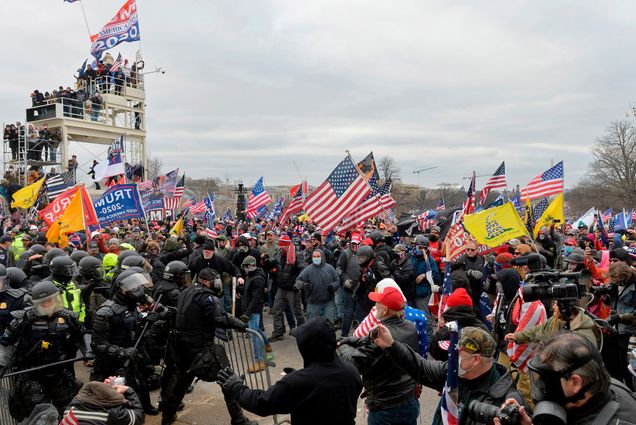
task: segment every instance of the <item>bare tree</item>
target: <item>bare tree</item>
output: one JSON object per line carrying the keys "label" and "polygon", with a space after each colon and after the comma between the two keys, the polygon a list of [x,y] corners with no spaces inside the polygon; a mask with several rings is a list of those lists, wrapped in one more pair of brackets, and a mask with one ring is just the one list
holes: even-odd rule
{"label": "bare tree", "polygon": [[157,177],[162,174],[162,168],[163,164],[161,158],[153,157],[149,157],[147,161],[146,179],[153,180]]}
{"label": "bare tree", "polygon": [[632,207],[636,202],[636,132],[631,121],[624,120],[611,123],[607,130],[606,134],[599,138],[592,151],[593,161],[590,165],[590,176],[584,184],[590,188],[594,186],[601,188],[608,202],[613,202],[615,207]]}
{"label": "bare tree", "polygon": [[401,177],[401,170],[393,158],[387,155],[381,158],[378,163],[378,167],[380,176],[383,182],[389,179],[396,181],[399,181]]}

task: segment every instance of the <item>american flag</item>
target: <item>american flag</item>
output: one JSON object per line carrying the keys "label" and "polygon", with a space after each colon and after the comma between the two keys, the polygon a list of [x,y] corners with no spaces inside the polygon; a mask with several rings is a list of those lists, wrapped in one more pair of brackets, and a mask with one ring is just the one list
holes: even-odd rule
{"label": "american flag", "polygon": [[181,197],[174,197],[170,198],[168,197],[164,197],[164,209],[169,210],[175,210],[179,209],[179,205],[181,200]]}
{"label": "american flag", "polygon": [[436,216],[437,218],[437,211],[427,210],[420,214],[416,217],[416,221],[421,231],[424,231],[437,223]]}
{"label": "american flag", "polygon": [[254,216],[250,218],[257,219],[263,219],[268,215],[269,211],[268,207],[264,205],[262,205],[256,210]]}
{"label": "american flag", "polygon": [[505,172],[505,161],[500,164],[500,165],[495,172],[486,183],[480,194],[480,204],[483,205],[489,193],[492,189],[503,188],[507,187]]}
{"label": "american flag", "polygon": [[323,233],[326,234],[334,228],[341,220],[352,212],[369,195],[370,190],[364,178],[359,172],[349,155],[332,171],[328,178],[309,195],[305,202],[305,210],[312,220],[321,227]]}
{"label": "american flag", "polygon": [[208,238],[215,239],[219,236],[218,235],[217,231],[213,228],[211,228],[206,226],[205,230],[205,234]]}
{"label": "american flag", "polygon": [[185,174],[184,174],[177,183],[175,187],[174,196],[177,197],[181,198],[183,196],[185,183]]}
{"label": "american flag", "polygon": [[376,178],[373,175],[369,180],[369,184],[372,190],[368,197],[351,213],[344,219],[339,230],[346,230],[366,221],[366,220],[389,210],[397,204],[390,195],[392,183],[390,179],[385,182],[381,188],[378,187]]}
{"label": "american flag", "polygon": [[293,214],[302,210],[304,202],[304,196],[306,192],[306,181],[294,187],[297,189],[292,193],[292,198],[290,202],[284,210],[280,219],[280,224],[283,225],[286,223]]}
{"label": "american flag", "polygon": [[470,214],[475,211],[475,172],[473,172],[470,184],[463,204],[462,211],[459,221],[462,221],[464,215]]}
{"label": "american flag", "polygon": [[611,219],[612,215],[612,208],[609,208],[601,215],[601,219],[605,222],[607,222]]}
{"label": "american flag", "polygon": [[64,416],[60,422],[59,425],[79,425],[79,421],[76,417],[74,413],[72,408],[67,412],[66,412]]}
{"label": "american flag", "polygon": [[189,213],[193,215],[196,214],[200,214],[205,212],[206,211],[206,207],[205,202],[204,200],[201,201],[196,203],[190,206],[189,211]]}
{"label": "american flag", "polygon": [[268,221],[272,222],[276,221],[281,214],[284,201],[284,197],[282,197],[278,199],[278,200],[274,205],[271,210],[266,219]]}
{"label": "american flag", "polygon": [[530,198],[531,200],[546,196],[557,195],[563,191],[563,178],[564,174],[563,165],[563,161],[561,161],[551,168],[535,177],[526,186],[521,189],[522,199]]}
{"label": "american flag", "polygon": [[258,215],[258,211],[261,206],[264,206],[272,201],[268,193],[264,188],[263,183],[263,177],[261,176],[257,181],[252,188],[251,192],[248,199],[248,204],[245,212],[247,216],[252,219]]}
{"label": "american flag", "polygon": [[[522,304],[518,319],[519,323],[515,331],[518,332],[537,326],[545,322],[546,318],[546,311],[541,301],[524,302],[522,295],[522,288],[519,288],[519,299]],[[526,344],[517,344],[513,342],[509,342],[507,348],[507,353],[512,363],[516,365],[521,371],[527,371],[527,363],[532,359],[533,349]]]}
{"label": "american flag", "polygon": [[182,206],[183,209],[190,207],[196,203],[196,198],[193,197],[185,201]]}
{"label": "american flag", "polygon": [[[448,353],[447,374],[447,378],[442,393],[440,404],[440,414],[444,425],[457,425],[459,413],[457,401],[458,395],[458,386],[459,380],[458,376],[459,354],[459,334],[458,323],[454,322],[450,328],[450,337]],[[446,266],[450,269],[450,265]]]}
{"label": "american flag", "polygon": [[537,223],[540,218],[548,207],[549,205],[547,198],[543,198],[539,203],[532,207],[532,218],[534,223]]}
{"label": "american flag", "polygon": [[111,66],[110,71],[112,73],[113,73],[119,70],[123,64],[123,60],[121,54],[122,53],[119,53],[117,58],[113,63]]}
{"label": "american flag", "polygon": [[631,213],[631,217],[633,222],[636,218],[636,210],[632,210]]}
{"label": "american flag", "polygon": [[50,177],[46,179],[45,183],[47,192],[47,195],[51,201],[52,200],[67,189],[75,185],[75,170],[69,170],[69,171],[59,174]]}
{"label": "american flag", "polygon": [[436,208],[437,211],[440,211],[446,209],[444,199],[442,198],[440,198],[440,200]]}
{"label": "american flag", "polygon": [[152,189],[153,185],[153,181],[151,180],[145,180],[145,181],[137,183],[138,187],[138,189],[140,192],[144,191],[148,191]]}
{"label": "american flag", "polygon": [[598,229],[600,230],[601,234],[600,238],[603,245],[607,246],[608,242],[608,233],[602,218],[600,211],[598,211],[597,214],[600,218],[597,222]]}

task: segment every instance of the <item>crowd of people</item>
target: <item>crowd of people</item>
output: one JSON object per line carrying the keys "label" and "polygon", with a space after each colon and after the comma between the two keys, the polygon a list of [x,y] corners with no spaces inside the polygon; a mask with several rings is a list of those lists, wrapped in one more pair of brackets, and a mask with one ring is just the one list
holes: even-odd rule
{"label": "crowd of people", "polygon": [[[24,125],[17,121],[15,124],[7,124],[4,129],[3,136],[4,143],[7,143],[11,152],[11,161],[24,161],[24,159],[38,161],[56,162],[57,158],[57,152],[61,142],[61,135],[59,129],[52,131],[49,129],[48,124],[37,126],[31,123]],[[20,149],[20,141],[21,139],[26,141],[25,147]]]}
{"label": "crowd of people", "polygon": [[[447,262],[443,240],[444,230],[435,225],[418,235],[405,235],[393,223],[369,222],[354,231],[325,235],[310,222],[288,224],[217,222],[213,239],[200,219],[187,219],[183,232],[171,234],[172,223],[127,221],[86,234],[82,232],[70,235],[70,244],[62,249],[48,242],[41,222],[14,218],[4,220],[0,248],[0,336],[0,364],[2,371],[30,369],[65,360],[83,360],[91,369],[90,382],[80,386],[71,362],[18,376],[10,414],[20,420],[43,411],[63,415],[71,409],[88,417],[128,417],[132,424],[142,424],[145,414],[155,415],[162,411],[162,424],[172,424],[194,379],[216,380],[221,386],[232,424],[249,424],[242,409],[264,416],[291,412],[292,424],[354,424],[358,397],[364,397],[369,424],[417,424],[422,385],[443,392],[452,358],[449,347],[455,332],[458,336],[458,385],[456,398],[458,423],[492,423],[473,401],[514,408],[521,423],[629,423],[636,408],[630,360],[636,325],[636,278],[630,248],[636,245],[636,232],[632,229],[611,235],[604,244],[597,227],[553,225],[540,231],[536,240],[529,237],[515,238],[484,256],[477,242],[467,241],[464,255]],[[211,344],[218,329],[249,330],[254,342],[248,373],[261,373],[267,366],[267,355],[275,342],[295,337],[305,368],[290,372],[267,390],[249,389],[218,352],[220,346]],[[537,275],[556,276],[558,271],[568,272],[558,284],[576,281],[577,296],[563,297],[547,291],[537,300],[524,300],[524,289],[539,282]],[[535,308],[546,319],[526,326],[525,311]],[[433,421],[441,425],[448,405],[444,394]],[[272,313],[273,331],[266,334],[263,319],[266,310]],[[149,391],[160,388],[159,407],[152,404]],[[513,351],[525,347],[526,362],[520,362]],[[41,403],[51,403],[55,408],[46,410]],[[95,424],[117,423],[94,419]]]}

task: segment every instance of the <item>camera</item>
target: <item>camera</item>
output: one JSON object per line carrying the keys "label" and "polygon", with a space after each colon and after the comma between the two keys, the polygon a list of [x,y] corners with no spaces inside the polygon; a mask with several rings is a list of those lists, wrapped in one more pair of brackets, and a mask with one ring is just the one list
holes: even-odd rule
{"label": "camera", "polygon": [[476,422],[488,424],[492,424],[494,418],[498,418],[502,425],[515,425],[520,424],[519,406],[510,404],[511,405],[506,405],[502,408],[486,403],[473,400],[468,403],[468,416]]}

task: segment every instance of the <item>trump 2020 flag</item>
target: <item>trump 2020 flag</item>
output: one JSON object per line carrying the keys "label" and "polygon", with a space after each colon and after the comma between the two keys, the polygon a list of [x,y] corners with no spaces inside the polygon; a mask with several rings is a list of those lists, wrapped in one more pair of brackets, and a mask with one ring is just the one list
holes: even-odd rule
{"label": "trump 2020 flag", "polygon": [[140,195],[136,184],[125,184],[121,185],[117,185],[109,189],[98,199],[93,203],[100,225],[105,225],[114,221],[126,220],[134,218],[144,218],[144,212]]}
{"label": "trump 2020 flag", "polygon": [[137,8],[135,0],[127,0],[114,17],[100,30],[98,34],[91,35],[91,53],[98,61],[101,57],[103,52],[112,48],[123,42],[131,42],[140,40],[140,35],[137,12]]}
{"label": "trump 2020 flag", "polygon": [[122,159],[123,136],[114,140],[108,150],[108,156],[106,161],[100,162],[94,166],[95,175],[94,180],[98,181],[115,175],[125,174],[125,165]]}

